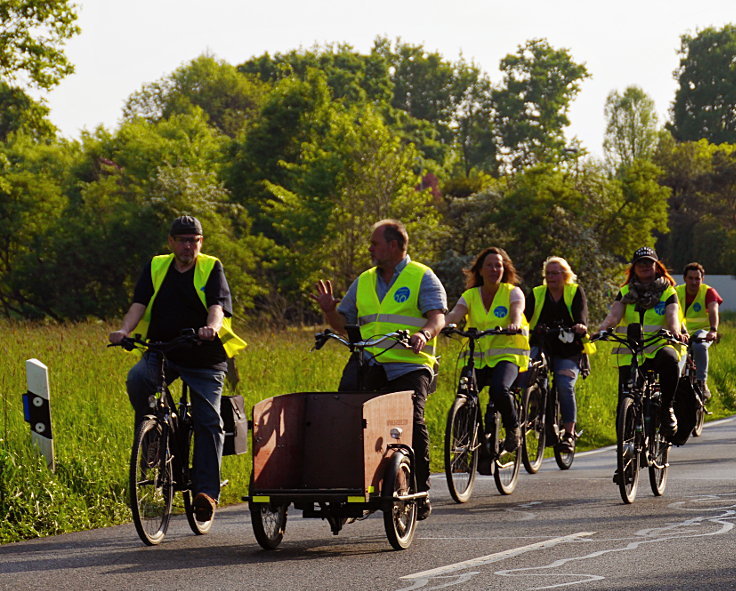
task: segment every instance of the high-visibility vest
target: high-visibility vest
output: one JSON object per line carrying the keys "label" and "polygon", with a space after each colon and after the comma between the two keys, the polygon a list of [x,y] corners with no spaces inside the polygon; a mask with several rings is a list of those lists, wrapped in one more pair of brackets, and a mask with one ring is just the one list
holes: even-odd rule
{"label": "high-visibility vest", "polygon": [[[515,335],[488,335],[478,340],[474,355],[478,369],[488,366],[493,367],[501,361],[509,361],[519,366],[520,371],[524,371],[528,368],[530,347],[529,342],[529,325],[522,313],[522,333]],[[467,317],[467,326],[476,328],[481,331],[496,327],[505,328],[510,324],[510,295],[515,286],[507,283],[500,283],[490,308],[486,311],[482,298],[480,287],[471,288],[462,294],[468,308]]]}
{"label": "high-visibility vest", "polygon": [[[661,329],[666,327],[666,318],[665,309],[667,300],[676,293],[674,287],[668,286],[660,296],[660,301],[653,307],[645,311],[642,326],[642,334],[643,338],[651,337]],[[615,329],[616,333],[626,336],[628,324],[641,323],[640,314],[636,309],[636,304],[625,304],[625,310],[621,321]],[[665,347],[670,347],[676,351],[679,360],[682,354],[682,347],[676,347],[663,340],[656,340],[644,349],[644,359],[653,358],[659,350]],[[612,353],[617,356],[618,365],[622,366],[631,364],[631,353],[625,346],[621,345],[613,348]],[[624,297],[629,291],[629,285],[624,285],[621,289],[621,296]]]}
{"label": "high-visibility vest", "polygon": [[[533,292],[535,300],[535,305],[532,318],[529,324],[531,331],[535,328],[538,322],[545,301],[547,289],[547,285],[541,285],[534,288]],[[572,311],[572,303],[578,289],[578,284],[565,284],[563,291],[563,298],[571,319],[574,321]],[[582,339],[583,352],[590,355],[596,352],[596,348],[595,344],[590,342],[590,337],[586,334]]]}
{"label": "high-visibility vest", "polygon": [[[361,337],[365,340],[378,336],[405,329],[412,334],[424,327],[427,321],[418,306],[418,301],[422,278],[430,268],[417,262],[410,261],[399,274],[383,299],[379,301],[376,290],[378,269],[374,267],[362,273],[358,279],[356,300]],[[374,346],[366,349],[370,353],[381,363],[399,362],[404,363],[412,363],[433,369],[436,362],[436,334],[418,354],[398,344],[393,339],[385,339]]]}
{"label": "high-visibility vest", "polygon": [[700,285],[698,293],[689,307],[685,311],[686,301],[686,285],[680,285],[675,288],[679,299],[681,309],[684,313],[684,319],[688,331],[695,331],[709,328],[710,322],[705,301],[706,293],[710,287],[704,283]]}
{"label": "high-visibility vest", "polygon": [[[173,254],[154,256],[151,262],[151,275],[154,292],[148,304],[141,320],[133,332],[141,334],[143,339],[146,338],[150,324],[153,304],[171,264],[175,258]],[[199,298],[206,310],[207,308],[206,298],[204,288],[218,258],[199,253],[195,262],[193,285]],[[232,357],[247,346],[247,343],[237,336],[233,331],[231,325],[231,318],[227,317],[223,319],[222,326],[218,332],[218,336],[228,357]]]}

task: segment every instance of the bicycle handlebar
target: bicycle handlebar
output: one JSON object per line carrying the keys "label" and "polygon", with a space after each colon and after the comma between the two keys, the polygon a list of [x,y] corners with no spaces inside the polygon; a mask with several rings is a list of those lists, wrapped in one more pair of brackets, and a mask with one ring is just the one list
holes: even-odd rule
{"label": "bicycle handlebar", "polygon": [[180,335],[168,341],[147,341],[142,339],[140,334],[136,334],[132,336],[125,337],[118,343],[112,343],[106,346],[113,347],[119,346],[130,352],[135,349],[150,350],[165,353],[177,347],[188,344],[195,345],[202,342],[197,335],[196,329],[190,328],[182,330]]}
{"label": "bicycle handlebar", "polygon": [[446,325],[440,333],[448,337],[454,334],[474,340],[476,340],[488,335],[514,335],[522,333],[520,329],[514,330],[503,329],[499,326],[494,328],[481,331],[474,327],[471,327],[466,330],[461,330],[454,324]]}
{"label": "bicycle handlebar", "polygon": [[671,332],[665,329],[661,329],[656,333],[641,340],[633,343],[629,340],[628,336],[620,336],[615,333],[613,329],[607,329],[591,336],[591,343],[600,340],[615,341],[627,347],[633,355],[637,355],[644,351],[646,347],[658,340],[665,340],[672,344],[676,344],[681,345],[685,343],[674,337]]}
{"label": "bicycle handlebar", "polygon": [[409,342],[410,336],[409,331],[404,329],[389,333],[380,335],[376,335],[368,339],[352,342],[346,338],[328,328],[316,334],[315,335],[315,344],[312,350],[318,350],[322,348],[328,340],[333,339],[339,342],[352,350],[359,350],[374,346],[386,339],[390,339],[396,341],[396,343],[405,347],[410,347]]}

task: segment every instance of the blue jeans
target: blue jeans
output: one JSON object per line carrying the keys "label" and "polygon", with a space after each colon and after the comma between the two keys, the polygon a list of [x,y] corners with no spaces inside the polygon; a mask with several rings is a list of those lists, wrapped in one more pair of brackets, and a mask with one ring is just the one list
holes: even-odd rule
{"label": "blue jeans", "polygon": [[558,395],[563,423],[576,423],[576,406],[575,385],[580,373],[579,362],[579,357],[564,357],[552,356],[550,359],[551,367],[554,373],[554,380]]}
{"label": "blue jeans", "polygon": [[[575,391],[575,385],[580,373],[580,356],[571,357],[549,356],[548,361],[551,369],[554,375],[554,380],[558,395],[563,423],[575,423],[577,411]],[[520,375],[519,383],[522,388],[528,387],[528,371]],[[536,346],[532,346],[530,352],[530,359],[533,359],[539,355],[539,348]]]}
{"label": "blue jeans", "polygon": [[[166,368],[166,383],[169,384],[180,377],[190,386],[191,411],[194,429],[194,445],[192,479],[193,494],[203,492],[218,501],[220,490],[220,470],[224,437],[223,425],[220,415],[220,404],[225,372],[209,369],[183,367],[169,362]],[[156,353],[145,353],[138,363],[128,372],[127,389],[130,400],[135,412],[136,425],[150,412],[149,397],[157,390],[160,359]]]}
{"label": "blue jeans", "polygon": [[[706,341],[702,342],[694,342],[692,345],[693,358],[696,365],[696,379],[704,382],[707,380],[709,359],[709,352],[708,350],[713,341]],[[708,331],[702,329],[695,332],[692,336],[692,338],[703,338],[707,335]]]}

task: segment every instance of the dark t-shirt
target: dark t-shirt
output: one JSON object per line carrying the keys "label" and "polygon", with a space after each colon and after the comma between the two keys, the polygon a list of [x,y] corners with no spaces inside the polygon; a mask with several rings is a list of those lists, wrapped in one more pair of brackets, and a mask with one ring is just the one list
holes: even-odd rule
{"label": "dark t-shirt", "polygon": [[[147,335],[150,340],[165,341],[180,335],[182,330],[190,328],[197,329],[206,325],[209,307],[213,305],[221,305],[227,317],[232,316],[232,308],[230,291],[221,263],[217,260],[204,289],[207,308],[202,304],[194,286],[194,267],[183,273],[178,272],[172,262],[153,303],[150,326]],[[169,352],[167,356],[172,362],[188,367],[225,370],[227,356],[218,336],[211,342],[205,342],[193,347],[187,346]],[[154,292],[151,274],[151,262],[144,267],[135,288],[133,301],[147,306]]]}
{"label": "dark t-shirt", "polygon": [[[568,310],[563,297],[556,302],[548,289],[545,293],[545,300],[537,324],[552,327],[560,326],[570,328],[574,325],[579,323],[587,326],[588,320],[588,314],[587,301],[583,288],[579,285],[571,304],[572,317]],[[577,339],[571,343],[564,343],[555,335],[544,335],[544,347],[550,355],[565,357],[572,357],[582,352],[582,343]],[[528,321],[532,318],[536,303],[534,292],[526,299],[525,315]],[[538,345],[538,336],[532,333],[530,340],[531,345]]]}

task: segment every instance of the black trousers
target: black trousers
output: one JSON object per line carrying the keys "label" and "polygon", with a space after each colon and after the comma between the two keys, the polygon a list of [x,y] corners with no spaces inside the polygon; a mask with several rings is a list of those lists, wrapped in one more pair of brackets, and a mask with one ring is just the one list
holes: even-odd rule
{"label": "black trousers", "polygon": [[416,467],[417,487],[419,491],[427,491],[430,487],[430,476],[429,435],[424,417],[426,402],[433,383],[433,376],[427,368],[412,371],[393,380],[389,380],[382,365],[364,365],[360,368],[357,362],[351,358],[344,370],[338,391],[371,391],[388,393],[406,390],[413,390],[413,432],[412,445],[415,456]]}
{"label": "black trousers", "polygon": [[[513,395],[511,390],[519,375],[519,367],[515,364],[508,361],[500,361],[493,367],[484,367],[475,371],[479,393],[485,386],[489,386],[489,398],[501,415],[503,424],[506,430],[514,429],[519,426]],[[485,423],[486,432],[489,418],[486,412]]]}
{"label": "black trousers", "polygon": [[[674,349],[670,347],[664,347],[656,353],[655,357],[647,359],[643,364],[642,368],[647,369],[651,369],[657,372],[659,376],[662,395],[662,409],[668,409],[672,406],[679,379],[679,373],[678,356]],[[619,368],[619,400],[621,396],[623,385],[628,381],[630,374],[630,366],[623,366]]]}

